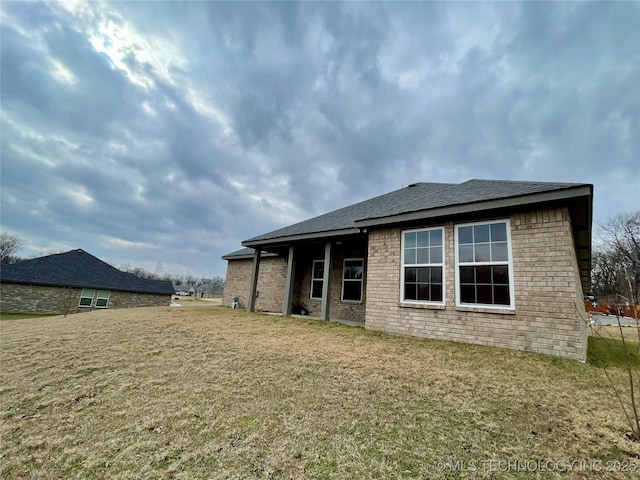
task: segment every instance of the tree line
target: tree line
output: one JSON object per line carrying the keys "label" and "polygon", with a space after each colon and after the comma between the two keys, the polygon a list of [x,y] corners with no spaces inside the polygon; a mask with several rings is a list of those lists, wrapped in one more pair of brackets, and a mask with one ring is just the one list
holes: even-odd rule
{"label": "tree line", "polygon": [[591,276],[593,293],[598,297],[609,296],[618,296],[627,303],[640,304],[640,211],[618,214],[599,226],[592,251],[592,267]]}

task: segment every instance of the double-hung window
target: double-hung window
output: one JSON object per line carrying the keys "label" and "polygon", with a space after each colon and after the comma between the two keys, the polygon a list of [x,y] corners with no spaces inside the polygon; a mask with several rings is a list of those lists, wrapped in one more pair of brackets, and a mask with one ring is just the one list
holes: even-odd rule
{"label": "double-hung window", "polygon": [[324,268],[324,260],[313,260],[310,298],[315,299],[321,299],[322,297],[323,284]]}
{"label": "double-hung window", "polygon": [[81,293],[79,304],[79,307],[91,307],[93,304],[93,299],[95,291],[92,289],[83,289]]}
{"label": "double-hung window", "polygon": [[110,293],[109,291],[89,289],[83,289],[80,296],[79,307],[91,307],[95,306],[95,308],[107,308],[109,299]]}
{"label": "double-hung window", "polygon": [[487,306],[502,308],[513,308],[513,277],[511,260],[510,227],[508,219],[490,222],[456,225],[456,251],[457,273],[456,297],[458,305]]}
{"label": "double-hung window", "polygon": [[342,286],[342,301],[362,302],[363,273],[364,273],[364,259],[345,259],[344,262]]}
{"label": "double-hung window", "polygon": [[109,299],[110,293],[109,291],[98,291],[96,296],[95,305],[96,308],[107,308]]}
{"label": "double-hung window", "polygon": [[401,301],[412,303],[443,303],[444,267],[444,256],[443,252],[444,236],[444,231],[442,227],[425,229],[402,231],[402,260],[401,283]]}

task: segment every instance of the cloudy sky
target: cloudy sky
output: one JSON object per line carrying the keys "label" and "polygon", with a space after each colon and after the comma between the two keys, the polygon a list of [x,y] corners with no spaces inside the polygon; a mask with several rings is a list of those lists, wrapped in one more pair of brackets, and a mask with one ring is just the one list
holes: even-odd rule
{"label": "cloudy sky", "polygon": [[601,222],[613,214],[640,209],[640,2],[482,3],[348,3],[97,2],[34,3],[1,2],[1,228],[24,239],[23,257],[80,247],[113,264],[139,266],[152,270],[159,260],[167,273],[224,276],[226,266],[219,256],[239,248],[242,240],[418,181],[461,182],[473,178],[584,182],[595,184],[594,223]]}

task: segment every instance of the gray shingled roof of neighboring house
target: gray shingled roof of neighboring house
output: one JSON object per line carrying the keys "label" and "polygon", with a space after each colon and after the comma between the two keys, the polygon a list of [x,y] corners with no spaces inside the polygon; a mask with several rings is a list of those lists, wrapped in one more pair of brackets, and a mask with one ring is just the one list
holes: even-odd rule
{"label": "gray shingled roof of neighboring house", "polygon": [[99,289],[143,293],[173,295],[175,291],[170,281],[154,280],[141,278],[129,273],[123,272],[115,268],[81,249],[76,249],[65,253],[50,255],[20,262],[12,265],[2,265],[0,269],[0,282],[50,286]]}
{"label": "gray shingled roof of neighboring house", "polygon": [[583,196],[587,186],[590,192],[591,185],[572,183],[483,180],[471,180],[458,184],[430,183],[417,183],[396,191],[368,200],[261,235],[254,237],[242,242],[244,246],[258,246],[282,239],[292,239],[296,237],[319,237],[323,234],[340,233],[358,233],[359,228],[390,223],[395,217],[414,212],[440,212],[444,208],[467,205],[472,209],[484,203],[504,199],[512,199],[516,203],[526,204],[528,196],[531,200],[534,195],[541,195],[546,193],[566,191],[568,197],[574,195],[571,190],[580,189]]}

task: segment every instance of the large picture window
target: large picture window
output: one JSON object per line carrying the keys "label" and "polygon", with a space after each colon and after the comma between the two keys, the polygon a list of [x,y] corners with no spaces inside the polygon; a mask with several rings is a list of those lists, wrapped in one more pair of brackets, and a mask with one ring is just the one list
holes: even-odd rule
{"label": "large picture window", "polygon": [[342,285],[342,300],[345,301],[362,302],[362,292],[364,268],[364,259],[345,259],[344,261]]}
{"label": "large picture window", "polygon": [[510,246],[510,230],[508,220],[491,222],[461,225],[456,226],[456,255],[458,275],[456,289],[458,305],[482,305],[513,308],[513,288]]}
{"label": "large picture window", "polygon": [[312,268],[312,276],[310,298],[315,299],[321,299],[322,297],[323,284],[324,268],[324,260],[314,260]]}
{"label": "large picture window", "polygon": [[444,241],[444,230],[441,226],[437,228],[403,231],[402,236],[402,244],[401,301],[408,302],[420,302],[443,303],[444,265],[443,245]]}

